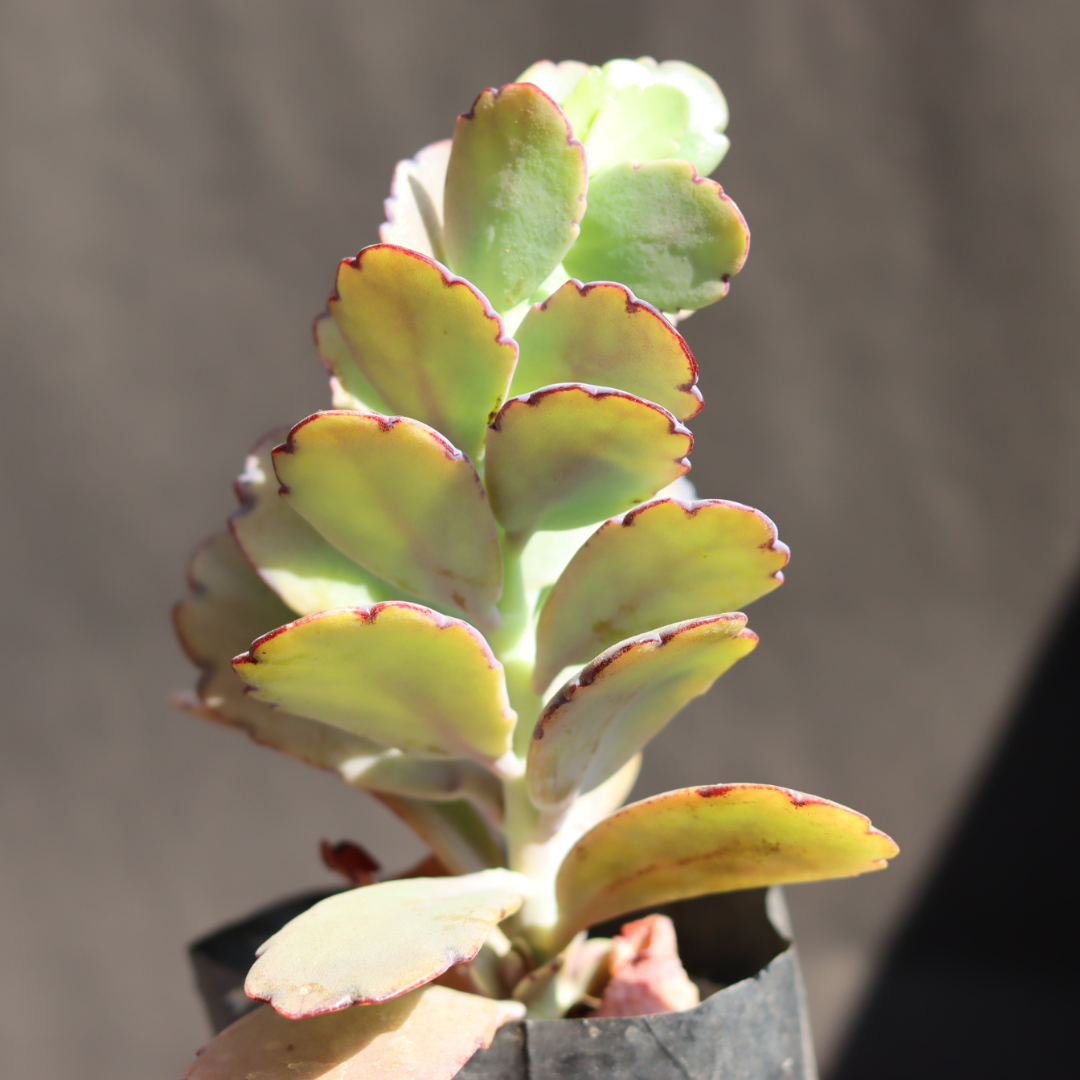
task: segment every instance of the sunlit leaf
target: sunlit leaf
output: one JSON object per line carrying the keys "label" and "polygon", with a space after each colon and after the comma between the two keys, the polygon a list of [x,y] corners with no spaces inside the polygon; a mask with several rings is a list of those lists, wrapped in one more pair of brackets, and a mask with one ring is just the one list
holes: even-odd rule
{"label": "sunlit leaf", "polygon": [[356,411],[385,413],[389,411],[377,392],[360,369],[332,316],[327,310],[313,321],[313,334],[320,359],[331,377],[332,402],[335,409],[347,409]]}
{"label": "sunlit leaf", "polygon": [[852,876],[883,868],[898,851],[896,844],[862,815],[838,804],[783,788],[754,784],[736,784],[675,790],[627,806],[593,828],[573,847],[560,869],[557,886],[561,913],[555,947],[561,947],[583,928],[646,907],[700,895],[797,882]]}
{"label": "sunlit leaf", "polygon": [[451,140],[442,140],[424,148],[412,159],[400,161],[395,168],[390,195],[384,202],[385,221],[378,232],[383,243],[399,245],[432,257],[442,262],[446,261],[442,219],[443,197],[447,167],[452,144]]}
{"label": "sunlit leaf", "polygon": [[690,103],[685,93],[671,85],[655,84],[647,86],[630,86],[620,91],[599,110],[592,123],[584,144],[590,177],[627,160],[638,162],[675,157],[680,143],[686,133],[690,117]]}
{"label": "sunlit leaf", "polygon": [[689,161],[703,177],[714,171],[727,152],[729,141],[724,132],[728,123],[728,109],[726,100],[715,80],[701,69],[682,61],[668,60],[657,65],[655,75],[657,81],[680,89],[687,95],[690,105],[690,117],[687,128],[673,156]]}
{"label": "sunlit leaf", "polygon": [[423,600],[456,607],[485,628],[493,619],[492,609],[501,591],[502,567],[497,531],[484,490],[470,461],[436,432],[417,421],[373,414],[334,411],[315,414],[293,428],[287,443],[273,452],[274,466],[286,500],[334,546],[375,575]]}
{"label": "sunlit leaf", "polygon": [[516,717],[509,705],[502,668],[480,633],[466,623],[412,603],[390,602],[369,608],[339,609],[313,614],[282,627],[254,641],[249,651],[236,658],[233,665],[258,699],[418,756],[469,756],[491,765],[507,754]]}
{"label": "sunlit leaf", "polygon": [[542,60],[532,65],[514,81],[518,83],[532,83],[538,86],[556,102],[561,104],[574,88],[583,76],[589,72],[590,68],[588,64],[573,60],[554,63],[548,60]]}
{"label": "sunlit leaf", "polygon": [[749,232],[739,210],[714,181],[698,177],[692,165],[685,161],[665,160],[641,164],[627,163],[614,166],[592,180],[589,190],[589,210],[581,226],[581,235],[563,262],[568,273],[582,280],[607,280],[623,282],[638,296],[664,311],[699,308],[717,301],[728,292],[730,277],[743,268],[749,245]]}
{"label": "sunlit leaf", "polygon": [[192,594],[173,609],[176,628],[185,651],[202,672],[197,687],[198,703],[184,706],[213,721],[242,729],[255,741],[283,751],[309,764],[339,772],[344,762],[382,750],[375,744],[337,729],[274,709],[245,693],[243,683],[233,670],[230,659],[256,638],[294,615],[256,574],[229,534],[212,537],[196,551],[188,573]]}
{"label": "sunlit leaf", "polygon": [[496,1001],[437,986],[423,988],[383,1004],[356,1008],[290,1021],[266,1005],[244,1016],[215,1037],[186,1072],[182,1080],[389,1080],[411,1078],[426,1080],[451,1080],[477,1049],[488,1047],[499,1025],[524,1013],[523,1007],[513,1002]]}
{"label": "sunlit leaf", "polygon": [[528,787],[535,805],[546,809],[560,807],[606,780],[643,748],[690,700],[706,692],[716,679],[757,645],[757,636],[745,629],[745,615],[719,615],[668,626],[622,642],[599,656],[556,694],[538,720],[528,756]]}
{"label": "sunlit leaf", "polygon": [[286,925],[261,946],[244,988],[249,997],[269,1002],[280,1014],[296,1019],[345,1008],[350,1005],[386,1002],[430,981],[455,964],[472,959],[493,927],[518,909],[533,887],[526,876],[503,869],[493,869],[467,875],[436,878],[415,878],[389,881],[343,892],[322,900]]}
{"label": "sunlit leaf", "polygon": [[659,406],[620,391],[567,383],[510,399],[500,412],[489,431],[486,481],[495,515],[511,537],[525,537],[539,529],[573,529],[595,522],[646,499],[689,469],[687,458],[693,437],[672,415]]}
{"label": "sunlit leaf", "polygon": [[517,396],[556,383],[576,382],[613,387],[661,405],[682,421],[699,412],[703,400],[697,386],[697,365],[685,340],[655,308],[636,299],[626,287],[612,282],[596,282],[586,285],[571,279],[544,302],[533,307],[516,332],[521,352],[510,393]]}
{"label": "sunlit leaf", "polygon": [[404,597],[402,592],[368,572],[328,542],[279,495],[279,485],[271,459],[271,450],[287,436],[286,430],[271,433],[259,442],[248,457],[244,471],[236,481],[236,491],[243,507],[230,518],[230,527],[236,540],[263,580],[299,615],[342,606],[368,606],[376,602]]}
{"label": "sunlit leaf", "polygon": [[764,514],[740,504],[718,500],[688,502],[663,498],[606,523],[577,552],[546,600],[539,620],[536,684],[541,691],[565,666],[586,662],[611,645],[654,628],[714,614],[736,611],[780,585],[790,551],[777,537],[776,527]]}
{"label": "sunlit leaf", "polygon": [[[517,357],[517,344],[504,334],[503,322],[473,286],[426,256],[394,246],[376,244],[339,265],[335,295],[329,302],[329,311],[365,379],[374,388],[390,412],[407,416],[436,429],[475,461],[482,455],[486,427],[504,400]],[[353,390],[347,375],[338,376],[346,391]],[[355,391],[362,398],[363,383]]]}
{"label": "sunlit leaf", "polygon": [[458,118],[447,174],[445,193],[445,237],[449,266],[479,287],[498,311],[505,313],[530,296],[558,265],[576,239],[585,209],[586,176],[584,150],[573,138],[565,117],[551,99],[532,83],[520,83],[482,92],[470,112]]}

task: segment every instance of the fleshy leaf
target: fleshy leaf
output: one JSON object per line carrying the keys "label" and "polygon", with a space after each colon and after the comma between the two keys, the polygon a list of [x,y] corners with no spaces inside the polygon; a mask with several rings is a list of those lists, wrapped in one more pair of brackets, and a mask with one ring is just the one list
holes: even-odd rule
{"label": "fleshy leaf", "polygon": [[335,409],[345,409],[364,412],[388,412],[386,405],[360,369],[332,316],[327,310],[313,321],[313,335],[319,357],[331,377],[332,402]]}
{"label": "fleshy leaf", "polygon": [[852,876],[883,868],[899,849],[887,835],[873,828],[867,817],[838,804],[783,788],[756,784],[738,784],[682,789],[631,804],[598,824],[575,845],[562,864],[557,883],[561,917],[554,947],[562,947],[581,929],[634,910],[700,895],[797,882]]}
{"label": "fleshy leaf", "polygon": [[247,996],[270,1003],[279,1014],[295,1019],[338,1010],[356,1004],[374,1004],[394,999],[434,979],[454,965],[472,959],[493,927],[518,909],[533,888],[528,878],[506,869],[492,869],[462,876],[402,879],[351,890],[324,899],[287,924],[262,945],[244,986]]}
{"label": "fleshy leaf", "polygon": [[260,637],[233,665],[258,699],[417,756],[469,756],[491,765],[508,753],[516,715],[510,707],[502,667],[479,632],[466,623],[412,603],[390,602],[369,608],[338,609],[307,616]]}
{"label": "fleshy leaf", "polygon": [[229,534],[221,534],[202,544],[193,557],[189,573],[192,595],[176,605],[173,620],[186,653],[201,670],[196,701],[179,701],[184,708],[210,721],[243,730],[254,742],[285,753],[305,763],[334,772],[346,782],[368,790],[418,832],[455,874],[502,865],[505,860],[489,824],[475,809],[480,806],[493,821],[501,817],[499,783],[489,771],[472,761],[403,758],[375,743],[332,726],[276,709],[244,692],[244,684],[232,669],[231,659],[257,637],[290,617],[291,612],[256,574]]}
{"label": "fleshy leaf", "polygon": [[689,469],[686,457],[694,443],[689,431],[662,407],[624,392],[580,384],[562,384],[508,400],[489,430],[486,481],[494,513],[509,535],[522,538],[539,529],[574,529],[597,521],[646,499]]}
{"label": "fleshy leaf", "polygon": [[384,1004],[346,1010],[296,1021],[284,1018],[267,1005],[254,1010],[217,1035],[203,1050],[181,1080],[389,1080],[400,1077],[421,1077],[425,1080],[451,1080],[477,1049],[488,1047],[499,1025],[524,1013],[523,1007],[512,1002],[496,1001],[438,986],[422,988]]}
{"label": "fleshy leaf", "polygon": [[585,145],[589,174],[593,176],[619,163],[630,160],[640,162],[676,156],[680,142],[686,133],[690,117],[690,103],[686,94],[678,87],[662,84],[645,86],[632,85],[622,90],[600,109],[591,125]]}
{"label": "fleshy leaf", "polygon": [[[402,592],[368,572],[329,543],[279,495],[279,484],[273,470],[271,451],[287,434],[286,430],[267,435],[253,449],[235,485],[242,508],[230,517],[230,528],[239,545],[264,581],[298,614],[304,615],[325,609],[348,606],[367,606],[380,601],[403,598]],[[258,634],[253,634],[247,641],[238,643],[231,656]]]}
{"label": "fleshy leaf", "polygon": [[518,83],[534,83],[560,105],[585,75],[590,71],[590,65],[581,62],[570,60],[557,63],[547,60],[541,60],[532,65],[514,81]]}
{"label": "fleshy leaf", "polygon": [[[729,141],[724,132],[728,123],[728,109],[726,100],[717,83],[704,71],[686,62],[669,60],[656,65],[655,76],[658,82],[677,87],[687,95],[690,105],[690,117],[687,129],[674,156],[689,161],[703,177],[714,171],[727,152]],[[641,62],[647,62],[647,58],[642,58]]]}
{"label": "fleshy leaf", "polygon": [[379,752],[382,748],[366,740],[317,722],[277,710],[245,693],[243,682],[232,669],[231,659],[254,639],[293,614],[252,569],[230,534],[212,537],[195,552],[188,575],[193,594],[175,606],[174,619],[179,638],[190,659],[202,670],[197,688],[198,702],[184,707],[212,721],[239,728],[257,742],[283,751],[302,761],[340,773],[343,763]]}
{"label": "fleshy leaf", "polygon": [[395,168],[390,195],[384,202],[385,222],[380,226],[379,235],[383,243],[402,246],[444,262],[446,261],[442,219],[444,187],[452,140],[442,140],[424,148],[412,159],[400,161]]}
{"label": "fleshy leaf", "polygon": [[566,666],[587,662],[609,646],[657,627],[713,614],[736,611],[782,584],[789,549],[778,540],[775,526],[763,513],[740,504],[718,500],[688,502],[662,498],[606,523],[578,551],[547,598],[538,623],[536,687],[540,691]]}
{"label": "fleshy leaf", "polygon": [[483,91],[470,112],[458,118],[447,174],[445,193],[445,235],[449,266],[479,287],[497,310],[504,313],[530,297],[559,264],[577,237],[585,207],[586,173],[583,147],[574,140],[567,120],[552,100],[533,83],[520,83]]}
{"label": "fleshy leaf", "polygon": [[611,280],[625,283],[634,293],[664,311],[696,309],[715,302],[728,292],[730,277],[743,268],[749,245],[749,231],[739,210],[714,181],[699,177],[692,165],[685,161],[665,160],[641,164],[627,163],[616,165],[595,178],[589,187],[589,212],[582,223],[580,237],[564,260],[567,273],[582,280]]}
{"label": "fleshy leaf", "polygon": [[745,615],[718,615],[668,626],[617,644],[588,664],[580,674],[557,693],[538,720],[528,756],[528,785],[531,798],[538,807],[549,811],[565,805],[583,791],[590,791],[615,773],[653,738],[690,700],[706,692],[715,680],[757,645],[757,636],[746,629]]}
{"label": "fleshy leaf", "polygon": [[556,383],[575,382],[614,387],[663,406],[681,421],[696,415],[702,406],[702,398],[697,386],[697,365],[685,340],[652,305],[637,300],[627,287],[609,282],[596,282],[586,285],[571,279],[544,302],[533,307],[518,329],[517,338],[521,350],[510,393],[516,396]]}
{"label": "fleshy leaf", "polygon": [[[434,428],[475,461],[483,454],[485,429],[504,400],[517,358],[517,344],[505,335],[502,321],[472,284],[451,274],[446,268],[426,256],[392,245],[375,245],[339,265],[335,294],[329,302],[329,311],[365,379],[392,413],[407,416]],[[338,375],[345,391],[354,392],[347,376]],[[362,398],[363,384],[355,392]]]}
{"label": "fleshy leaf", "polygon": [[457,607],[480,626],[490,626],[502,583],[502,566],[497,531],[483,488],[470,461],[438,433],[417,421],[374,414],[332,411],[315,414],[294,427],[285,446],[274,449],[274,466],[287,502],[336,547],[372,573],[422,600]]}

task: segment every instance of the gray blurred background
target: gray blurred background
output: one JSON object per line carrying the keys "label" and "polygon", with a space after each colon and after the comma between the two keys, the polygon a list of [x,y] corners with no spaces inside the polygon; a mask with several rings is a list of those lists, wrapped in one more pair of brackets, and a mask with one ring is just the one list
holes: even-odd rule
{"label": "gray blurred background", "polygon": [[729,297],[684,326],[700,362],[707,409],[695,422],[694,478],[702,494],[746,501],[770,513],[795,552],[787,585],[750,611],[763,646],[655,744],[639,791],[721,780],[771,781],[858,807],[899,840],[904,855],[882,876],[790,889],[823,1065],[828,1063],[888,937],[929,870],[1080,560],[1080,372],[1076,360],[1080,271],[1080,8],[1063,0],[812,0],[808,3],[714,0],[5,0],[0,3],[3,490],[3,687],[0,1074],[47,1080],[168,1080],[180,1074],[207,1031],[183,951],[189,939],[268,900],[330,879],[316,858],[320,837],[360,839],[393,868],[419,851],[404,829],[362,794],[168,707],[168,695],[192,680],[167,623],[189,549],[231,511],[230,481],[256,437],[327,402],[307,326],[331,288],[336,260],[373,241],[394,160],[445,134],[481,88],[509,81],[535,58],[684,57],[716,75],[731,102],[733,150],[716,175],[750,220],[754,248]]}

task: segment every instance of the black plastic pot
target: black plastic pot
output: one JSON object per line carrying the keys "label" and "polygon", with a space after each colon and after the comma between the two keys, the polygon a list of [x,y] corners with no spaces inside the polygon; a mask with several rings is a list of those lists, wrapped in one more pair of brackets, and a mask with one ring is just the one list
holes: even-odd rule
{"label": "black plastic pot", "polygon": [[[458,1074],[459,1080],[813,1080],[817,1077],[801,978],[781,892],[773,889],[704,897],[651,909],[669,915],[675,924],[684,966],[702,989],[702,1004],[685,1012],[621,1019],[525,1020],[503,1025],[489,1050],[479,1051]],[[256,1006],[243,995],[242,984],[257,947],[283,924],[330,893],[319,891],[281,903],[198,941],[190,947],[198,984],[216,1032]],[[593,934],[610,935],[641,911],[594,929]]]}

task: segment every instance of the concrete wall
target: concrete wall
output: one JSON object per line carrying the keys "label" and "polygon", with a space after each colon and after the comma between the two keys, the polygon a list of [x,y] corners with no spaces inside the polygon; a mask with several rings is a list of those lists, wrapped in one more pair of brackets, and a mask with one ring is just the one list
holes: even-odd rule
{"label": "concrete wall", "polygon": [[702,494],[748,501],[772,515],[794,550],[788,585],[750,611],[763,646],[656,742],[640,791],[708,781],[762,779],[825,795],[864,810],[901,842],[905,854],[884,876],[790,890],[822,1053],[827,1060],[875,958],[917,886],[995,735],[1080,554],[1080,371],[1075,360],[1080,259],[1080,9],[1064,0],[737,2],[730,0],[352,0],[6,0],[0,7],[0,360],[2,367],[3,688],[0,1073],[42,1080],[176,1077],[206,1033],[182,950],[193,935],[277,896],[327,879],[315,852],[320,837],[361,839],[392,867],[417,852],[404,830],[363,796],[167,707],[168,693],[190,682],[166,620],[188,550],[231,510],[230,482],[249,444],[270,426],[298,419],[326,401],[307,326],[329,292],[336,260],[372,241],[393,162],[445,133],[482,87],[508,81],[536,57],[682,56],[716,74],[731,99],[733,149],[717,175],[750,219],[754,250],[730,297],[687,323],[708,405],[696,422],[695,479]]}

